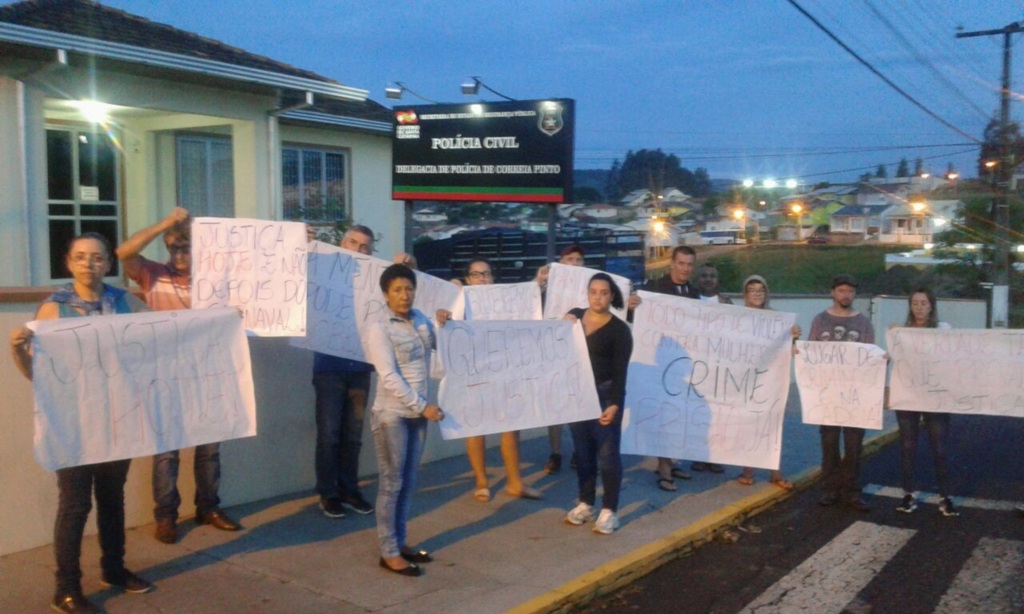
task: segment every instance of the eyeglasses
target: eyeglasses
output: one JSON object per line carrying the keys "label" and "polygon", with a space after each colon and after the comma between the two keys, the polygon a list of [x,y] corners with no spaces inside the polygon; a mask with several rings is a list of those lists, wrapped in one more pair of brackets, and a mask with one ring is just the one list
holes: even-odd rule
{"label": "eyeglasses", "polygon": [[88,266],[93,266],[105,264],[108,260],[106,256],[83,254],[82,253],[71,255],[70,260],[75,264],[84,264]]}
{"label": "eyeglasses", "polygon": [[483,272],[475,271],[467,273],[467,277],[474,279],[484,279],[493,277],[491,272]]}
{"label": "eyeglasses", "polygon": [[173,255],[176,254],[189,254],[191,249],[189,245],[175,245],[168,247],[168,252]]}

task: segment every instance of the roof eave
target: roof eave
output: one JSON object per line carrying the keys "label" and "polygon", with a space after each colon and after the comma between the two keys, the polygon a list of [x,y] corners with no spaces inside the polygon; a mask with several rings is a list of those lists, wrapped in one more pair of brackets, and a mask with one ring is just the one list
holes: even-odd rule
{"label": "roof eave", "polygon": [[309,91],[328,97],[361,102],[367,99],[369,91],[339,84],[253,68],[234,65],[223,62],[192,57],[118,43],[108,42],[86,37],[0,22],[0,41],[54,49],[62,49],[72,52],[207,75],[232,80],[251,82],[283,88]]}
{"label": "roof eave", "polygon": [[392,122],[387,122],[336,115],[314,111],[297,110],[283,113],[279,117],[286,119],[353,128],[379,133],[391,134],[394,130]]}

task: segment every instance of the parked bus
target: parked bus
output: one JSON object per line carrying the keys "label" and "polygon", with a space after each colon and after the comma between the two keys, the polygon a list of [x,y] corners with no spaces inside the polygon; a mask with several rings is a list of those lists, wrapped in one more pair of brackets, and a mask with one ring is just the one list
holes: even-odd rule
{"label": "parked bus", "polygon": [[706,230],[700,232],[701,245],[746,244],[746,239],[741,236],[741,231],[737,230]]}

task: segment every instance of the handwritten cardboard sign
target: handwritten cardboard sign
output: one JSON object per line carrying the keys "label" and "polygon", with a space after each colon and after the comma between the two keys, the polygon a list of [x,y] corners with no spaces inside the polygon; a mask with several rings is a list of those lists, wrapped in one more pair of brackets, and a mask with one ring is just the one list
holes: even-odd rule
{"label": "handwritten cardboard sign", "polygon": [[920,411],[1024,417],[1024,330],[958,330],[926,329],[901,327],[890,329],[885,336],[892,363],[889,408]]}
{"label": "handwritten cardboard sign", "polygon": [[[588,308],[588,286],[591,278],[600,271],[584,267],[580,267],[551,263],[549,272],[544,309],[544,319],[561,319],[571,308]],[[631,283],[629,279],[618,275],[609,274],[613,280],[622,292],[624,302],[629,299],[631,288]],[[627,310],[624,306],[622,309],[612,309],[613,314],[626,322],[627,316]]]}
{"label": "handwritten cardboard sign", "polygon": [[142,456],[256,434],[255,402],[248,344],[241,319],[234,308],[164,311],[97,317],[33,321],[33,384],[35,396],[35,451],[38,462],[48,470]]}
{"label": "handwritten cardboard sign", "polygon": [[234,306],[243,309],[245,328],[257,336],[304,336],[306,332],[306,293],[307,243],[305,225],[301,223],[248,219],[199,217],[193,220],[191,248],[192,266],[192,307],[198,309],[220,306]]}
{"label": "handwritten cardboard sign", "polygon": [[449,321],[439,332],[439,351],[445,374],[439,389],[439,404],[445,411],[445,419],[439,423],[443,439],[448,439],[518,430],[597,418],[601,413],[582,325],[565,321],[512,322],[508,321]]}
{"label": "handwritten cardboard sign", "polygon": [[797,341],[796,347],[799,351],[795,358],[795,374],[801,401],[802,419],[805,424],[881,429],[883,420],[882,414],[887,361],[884,350],[876,345],[850,342]]}
{"label": "handwritten cardboard sign", "polygon": [[641,303],[634,315],[634,347],[628,373],[621,451],[627,453],[775,469],[779,467],[783,420],[790,379],[791,328],[796,318],[793,314],[710,303],[640,291]]}
{"label": "handwritten cardboard sign", "polygon": [[490,320],[541,320],[542,314],[540,289],[537,283],[530,281],[521,283],[476,285],[463,287],[465,310],[464,319],[477,321]]}

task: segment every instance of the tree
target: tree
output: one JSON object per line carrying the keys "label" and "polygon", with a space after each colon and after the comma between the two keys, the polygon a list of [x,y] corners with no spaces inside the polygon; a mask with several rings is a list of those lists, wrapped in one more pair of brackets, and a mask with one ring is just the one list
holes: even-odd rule
{"label": "tree", "polygon": [[909,176],[909,167],[908,162],[906,158],[901,158],[895,176],[898,178],[905,178]]}
{"label": "tree", "polygon": [[879,164],[875,172],[874,177],[877,178],[886,179],[888,176],[886,168],[884,164]]}
{"label": "tree", "polygon": [[621,165],[618,159],[615,159],[612,164],[607,177],[604,192],[608,199],[613,200],[618,200],[623,194],[620,185]]}
{"label": "tree", "polygon": [[690,189],[685,191],[695,197],[701,197],[708,196],[711,192],[711,182],[707,169],[698,167],[693,174],[693,184]]}
{"label": "tree", "polygon": [[923,175],[924,171],[924,162],[922,158],[918,157],[915,161],[914,174],[915,176],[919,176]]}
{"label": "tree", "polygon": [[[1002,164],[1001,143],[1003,134],[1000,128],[1000,123],[999,119],[992,119],[985,128],[982,145],[978,162],[978,177],[988,177],[992,171],[985,167],[985,162],[994,160]],[[1006,136],[1010,146],[1011,166],[1006,172],[1009,177],[1024,157],[1024,138],[1021,137],[1019,123],[1012,122],[1007,125]]]}
{"label": "tree", "polygon": [[573,202],[578,203],[585,203],[589,204],[598,203],[603,200],[601,193],[595,188],[587,186],[573,188]]}
{"label": "tree", "polygon": [[635,190],[648,190],[654,196],[660,195],[668,188],[675,187],[692,196],[701,197],[710,194],[712,186],[710,177],[706,169],[698,168],[693,171],[681,166],[680,160],[675,154],[666,154],[660,149],[654,150],[643,149],[636,151],[628,151],[621,164],[615,159],[610,170],[605,195],[610,199],[617,199]]}

